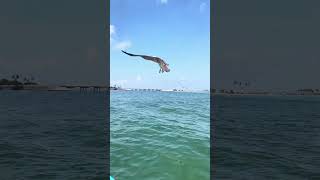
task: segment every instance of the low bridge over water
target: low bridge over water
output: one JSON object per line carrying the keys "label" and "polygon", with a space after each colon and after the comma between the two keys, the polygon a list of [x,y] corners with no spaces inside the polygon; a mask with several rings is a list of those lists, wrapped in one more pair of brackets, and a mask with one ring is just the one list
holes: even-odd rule
{"label": "low bridge over water", "polygon": [[129,89],[132,91],[162,91],[159,89]]}
{"label": "low bridge over water", "polygon": [[107,86],[91,86],[87,85],[89,86],[75,85],[66,85],[62,86],[59,87],[62,87],[70,89],[74,89],[76,88],[80,89],[80,92],[86,92],[90,91],[95,92],[99,92],[108,90],[110,88]]}

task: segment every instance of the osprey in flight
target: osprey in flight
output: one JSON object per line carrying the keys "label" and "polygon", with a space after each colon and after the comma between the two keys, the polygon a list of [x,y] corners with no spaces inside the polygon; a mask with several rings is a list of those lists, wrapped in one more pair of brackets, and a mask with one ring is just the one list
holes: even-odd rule
{"label": "osprey in flight", "polygon": [[170,69],[168,68],[169,64],[168,65],[165,61],[158,57],[143,55],[137,55],[129,53],[126,52],[122,50],[122,52],[130,56],[138,56],[143,58],[143,59],[152,61],[158,64],[159,64],[160,68],[159,73],[168,72],[170,72]]}

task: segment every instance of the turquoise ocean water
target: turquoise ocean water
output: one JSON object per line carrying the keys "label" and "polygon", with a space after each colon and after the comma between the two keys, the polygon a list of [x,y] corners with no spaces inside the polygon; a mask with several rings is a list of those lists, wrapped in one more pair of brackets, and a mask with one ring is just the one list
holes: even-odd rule
{"label": "turquoise ocean water", "polygon": [[110,173],[118,180],[163,180],[193,180],[197,179],[206,180],[210,179],[210,93],[147,92],[131,91],[113,91],[111,94],[110,111],[111,115],[110,123]]}
{"label": "turquoise ocean water", "polygon": [[213,151],[214,160],[213,161],[214,166],[213,170],[215,179],[256,179],[263,180],[272,179],[283,180],[320,179],[320,155],[320,97],[316,96],[215,96],[213,100],[214,104],[214,127],[215,141]]}
{"label": "turquoise ocean water", "polygon": [[49,180],[66,179],[70,180],[89,179],[107,179],[108,157],[106,151],[108,147],[106,134],[108,127],[106,120],[106,113],[107,95],[103,93],[58,92],[34,91],[8,91],[2,90],[0,93],[0,180],[24,179],[29,180]]}

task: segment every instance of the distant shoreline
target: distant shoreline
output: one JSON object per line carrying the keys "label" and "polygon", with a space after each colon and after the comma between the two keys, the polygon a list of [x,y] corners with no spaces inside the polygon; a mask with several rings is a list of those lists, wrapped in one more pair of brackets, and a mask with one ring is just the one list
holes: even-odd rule
{"label": "distant shoreline", "polygon": [[216,95],[234,96],[319,96],[320,94],[320,92],[309,91],[300,90],[296,90],[298,91],[285,91],[271,92],[267,91],[261,92],[235,92],[231,91],[223,92],[212,92],[211,90],[211,94]]}
{"label": "distant shoreline", "polygon": [[316,94],[244,94],[246,93],[242,94],[235,94],[219,93],[211,93],[212,96],[228,96],[230,97],[235,96],[233,97],[240,96],[267,96],[265,97],[269,96],[271,97],[274,96],[319,96],[318,94],[314,95]]}
{"label": "distant shoreline", "polygon": [[205,93],[209,93],[212,95],[235,96],[319,96],[320,92],[317,88],[316,90],[310,89],[301,89],[294,91],[279,91],[275,92],[265,91],[244,91],[222,90],[218,91],[214,89],[210,90],[212,91],[206,90],[192,90],[170,89],[145,89],[133,88],[127,89],[118,87],[114,87],[91,85],[26,85],[21,84],[17,85],[0,85],[0,93],[2,90],[23,91],[67,91],[94,92],[115,91],[130,91],[153,92],[190,92]]}
{"label": "distant shoreline", "polygon": [[47,85],[0,85],[0,93],[1,91],[1,90],[20,91],[62,91],[92,91],[94,92],[105,91],[109,88],[106,86],[92,86],[86,85],[88,86],[74,85],[63,85],[59,86]]}

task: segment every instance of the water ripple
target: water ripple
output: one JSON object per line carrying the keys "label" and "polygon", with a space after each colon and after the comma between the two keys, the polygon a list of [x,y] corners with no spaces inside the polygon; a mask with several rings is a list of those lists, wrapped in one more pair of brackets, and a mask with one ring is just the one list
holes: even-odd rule
{"label": "water ripple", "polygon": [[209,94],[177,93],[149,92],[114,92],[111,96],[111,172],[117,179],[141,179],[142,176],[145,180],[168,179],[180,180],[191,179],[209,179],[210,175],[209,166],[209,114],[210,110],[209,99]]}

